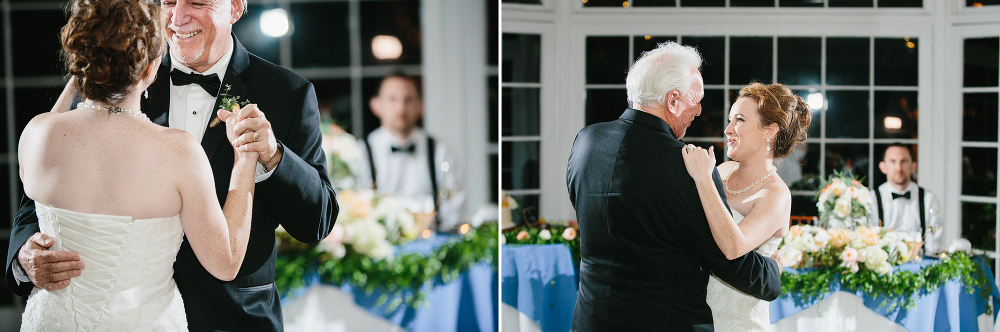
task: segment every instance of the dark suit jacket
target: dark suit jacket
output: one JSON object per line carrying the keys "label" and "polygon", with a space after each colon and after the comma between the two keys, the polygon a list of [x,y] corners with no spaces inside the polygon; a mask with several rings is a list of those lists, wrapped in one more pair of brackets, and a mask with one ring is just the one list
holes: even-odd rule
{"label": "dark suit jacket", "polygon": [[[713,238],[693,180],[686,171],[680,149],[685,145],[677,140],[666,122],[643,111],[628,109],[618,120],[587,126],[577,134],[568,162],[567,181],[570,197],[575,207],[580,228],[582,260],[580,268],[580,282],[573,323],[573,331],[689,331],[702,328],[711,329],[712,320],[711,311],[706,302],[706,288],[710,272],[747,294],[766,300],[774,300],[780,293],[779,271],[775,262],[752,251],[740,258],[728,262]],[[713,176],[721,194],[721,181],[716,171]]]}
{"label": "dark suit jacket", "polygon": [[[279,297],[274,283],[276,253],[275,230],[279,223],[292,236],[303,242],[318,242],[331,232],[339,210],[327,173],[325,156],[321,146],[320,118],[313,84],[302,77],[249,53],[233,35],[234,51],[223,81],[232,87],[228,95],[240,96],[258,104],[270,123],[283,155],[280,162],[268,179],[256,184],[251,232],[247,252],[237,277],[232,282],[224,282],[215,278],[201,266],[185,237],[174,265],[176,282],[184,300],[189,327],[193,331],[217,330],[236,331],[279,331],[283,329]],[[225,127],[225,123],[207,128],[202,143],[213,170],[219,201],[224,204],[234,161],[234,153],[226,138]],[[34,285],[28,283],[18,285],[11,272],[20,248],[39,229],[33,201],[24,196],[12,230],[7,259],[5,279],[9,288],[18,295],[27,295]],[[153,122],[167,127],[170,90],[170,57],[166,56],[159,70],[157,80],[148,88],[149,98],[142,101],[142,109]],[[220,106],[221,93],[216,102]]]}

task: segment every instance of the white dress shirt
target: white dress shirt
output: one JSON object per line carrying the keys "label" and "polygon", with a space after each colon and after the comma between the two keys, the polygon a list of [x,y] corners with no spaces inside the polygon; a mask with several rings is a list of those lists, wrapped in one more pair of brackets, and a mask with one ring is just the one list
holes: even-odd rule
{"label": "white dress shirt", "polygon": [[[897,191],[888,181],[877,188],[881,197],[881,201],[876,202],[874,190],[871,194],[872,200],[871,220],[878,220],[878,204],[884,207],[883,211],[884,215],[883,227],[905,232],[908,237],[906,240],[917,241],[921,239],[918,185],[912,181],[903,192]],[[934,253],[941,249],[939,240],[943,233],[940,228],[942,224],[942,213],[940,204],[935,195],[925,188],[924,205],[926,216],[925,223],[924,250],[927,254]],[[892,193],[901,194],[910,193],[910,198],[900,197],[893,200]]]}
{"label": "white dress shirt", "polygon": [[[424,202],[414,210],[429,211],[433,209],[433,189],[428,168],[428,159],[427,134],[421,129],[414,129],[406,140],[398,140],[384,128],[378,128],[368,135],[367,140],[372,149],[372,158],[375,164],[377,189],[379,193],[391,194],[415,202]],[[438,219],[440,223],[438,227],[443,230],[453,230],[461,224],[464,211],[465,192],[461,184],[461,171],[453,155],[444,142],[435,139],[434,163],[439,192]],[[359,188],[371,188],[371,177],[368,159],[363,157],[358,176]],[[391,146],[404,148],[412,144],[416,147],[414,153],[400,152],[392,152]],[[369,152],[362,141],[358,141],[359,147],[365,157]]]}
{"label": "white dress shirt", "polygon": [[[191,84],[180,86],[174,85],[171,78],[170,91],[170,101],[168,123],[169,127],[183,130],[191,134],[200,142],[203,138],[209,121],[214,118],[217,111],[215,103],[217,98],[213,97],[200,86],[196,84]],[[225,77],[234,49],[234,44],[230,42],[227,51],[217,63],[204,72],[199,73],[184,65],[171,54],[171,67],[188,74],[194,73],[204,75],[216,74],[221,82]],[[273,169],[265,172],[265,167],[258,161],[255,173],[255,182],[265,181],[273,173]],[[226,90],[224,85],[220,85],[219,94]],[[247,96],[239,96],[243,99],[252,99]]]}

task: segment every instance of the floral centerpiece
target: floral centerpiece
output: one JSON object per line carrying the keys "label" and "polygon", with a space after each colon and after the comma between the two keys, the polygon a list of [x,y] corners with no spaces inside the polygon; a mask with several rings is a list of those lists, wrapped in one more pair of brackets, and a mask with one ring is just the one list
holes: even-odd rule
{"label": "floral centerpiece", "polygon": [[418,237],[418,228],[413,214],[402,208],[392,196],[380,196],[370,190],[361,191],[342,191],[338,193],[338,201],[343,208],[338,215],[335,225],[329,236],[320,243],[324,244],[320,248],[331,253],[334,258],[341,258],[346,255],[348,245],[355,252],[365,255],[376,260],[391,258],[393,254],[393,246],[412,241]]}
{"label": "floral centerpiece", "polygon": [[839,228],[828,230],[821,227],[806,225],[795,225],[790,228],[780,249],[785,266],[796,268],[834,267],[853,274],[862,271],[871,271],[880,275],[891,274],[893,266],[908,262],[910,258],[910,249],[906,242],[902,241],[895,231],[874,227],[860,226],[854,230]]}
{"label": "floral centerpiece", "polygon": [[903,239],[900,232],[877,227],[859,226],[855,229],[835,228],[827,230],[821,227],[806,225],[795,225],[790,228],[780,248],[782,262],[787,267],[801,269],[793,273],[781,273],[782,294],[805,304],[812,304],[820,300],[823,295],[831,292],[834,281],[838,281],[844,290],[862,292],[874,298],[881,298],[888,311],[915,305],[914,293],[932,291],[951,280],[960,279],[970,293],[977,287],[984,298],[988,298],[991,289],[989,280],[982,268],[978,268],[972,258],[960,252],[926,265],[916,272],[904,270],[894,271],[894,267],[910,261],[915,248]]}
{"label": "floral centerpiece", "polygon": [[871,205],[870,191],[852,176],[844,173],[834,172],[829,179],[822,183],[823,188],[819,193],[816,204],[819,212],[819,222],[821,226],[832,228],[851,228],[869,224],[869,210]]}
{"label": "floral centerpiece", "polygon": [[325,153],[328,157],[328,171],[331,183],[336,190],[348,189],[356,189],[358,185],[356,175],[363,162],[361,153],[356,138],[352,135],[348,134],[343,128],[334,123],[331,123],[325,126],[321,126],[323,133],[322,147]]}
{"label": "floral centerpiece", "polygon": [[280,227],[276,231],[278,256],[275,268],[275,283],[282,296],[288,296],[293,290],[306,286],[307,275],[318,275],[321,282],[336,284],[349,283],[370,293],[377,289],[383,290],[378,306],[387,303],[389,312],[404,304],[418,306],[425,301],[426,293],[434,285],[449,283],[477,264],[486,263],[496,266],[498,236],[496,223],[485,223],[477,227],[463,225],[459,235],[448,240],[427,253],[398,253],[395,247],[422,237],[429,238],[433,232],[428,229],[434,217],[433,213],[416,213],[409,210],[414,204],[404,198],[381,194],[367,189],[359,189],[356,177],[364,162],[356,139],[334,123],[321,126],[324,132],[323,149],[328,157],[330,181],[337,194],[337,200],[340,207],[336,222],[329,236],[317,244],[308,244],[297,241]]}

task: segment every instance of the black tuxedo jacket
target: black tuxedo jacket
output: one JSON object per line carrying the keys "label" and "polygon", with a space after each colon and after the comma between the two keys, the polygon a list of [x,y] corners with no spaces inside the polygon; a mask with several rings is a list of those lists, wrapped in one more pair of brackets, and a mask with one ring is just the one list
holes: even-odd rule
{"label": "black tuxedo jacket", "polygon": [[[580,282],[573,322],[573,331],[684,331],[712,329],[711,311],[706,302],[706,286],[711,273],[743,292],[765,300],[774,300],[780,293],[779,271],[775,262],[752,251],[740,258],[728,262],[713,238],[694,181],[686,171],[680,149],[685,145],[677,139],[665,121],[642,111],[628,108],[618,120],[587,126],[577,134],[568,162],[567,181],[570,198],[575,207],[580,228],[582,260],[580,268]],[[713,176],[721,194],[721,181],[716,171]]]}
{"label": "black tuxedo jacket", "polygon": [[[215,278],[201,266],[185,237],[174,265],[174,278],[183,297],[190,331],[220,330],[231,331],[279,331],[283,329],[279,296],[274,283],[276,253],[275,230],[279,223],[292,236],[303,242],[317,242],[326,237],[332,229],[339,210],[327,173],[325,156],[321,146],[320,117],[313,85],[302,77],[249,53],[233,35],[234,51],[222,84],[232,86],[229,95],[242,97],[256,103],[269,121],[283,155],[280,162],[268,179],[256,184],[251,231],[246,255],[237,277],[232,282],[224,282]],[[225,123],[207,129],[201,142],[212,167],[219,201],[224,204],[234,161],[234,153],[226,138]],[[39,229],[33,201],[23,196],[12,232],[8,252],[5,278],[8,286],[14,293],[24,296],[34,287],[29,282],[18,286],[11,271],[20,247]],[[166,56],[159,69],[157,79],[148,89],[149,97],[142,102],[142,109],[154,123],[168,126],[170,87],[170,57]],[[221,93],[216,102],[219,109]]]}

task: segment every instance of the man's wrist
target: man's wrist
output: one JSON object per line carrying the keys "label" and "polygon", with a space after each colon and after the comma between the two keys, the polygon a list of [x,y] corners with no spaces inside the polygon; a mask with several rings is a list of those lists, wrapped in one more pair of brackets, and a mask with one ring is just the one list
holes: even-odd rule
{"label": "man's wrist", "polygon": [[260,162],[265,168],[265,171],[269,172],[275,169],[280,162],[283,154],[283,148],[281,144],[278,144],[275,154],[268,160],[261,159]]}
{"label": "man's wrist", "polygon": [[12,273],[19,286],[22,283],[30,282],[30,278],[27,275],[23,268],[20,264],[18,260],[13,260],[11,264]]}

